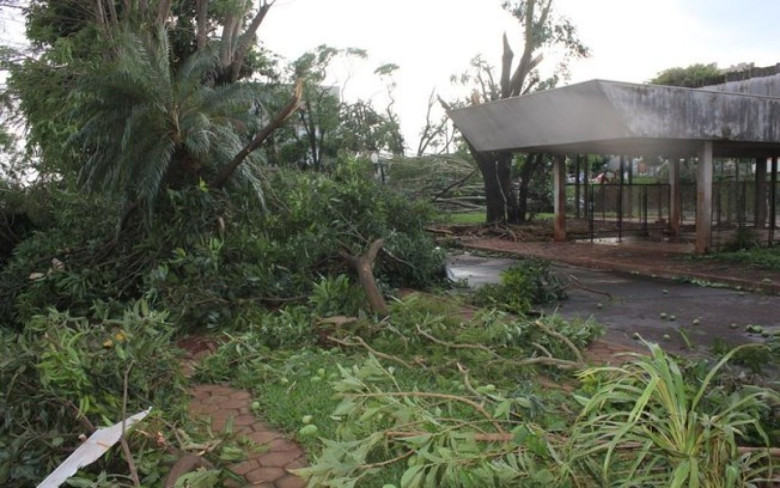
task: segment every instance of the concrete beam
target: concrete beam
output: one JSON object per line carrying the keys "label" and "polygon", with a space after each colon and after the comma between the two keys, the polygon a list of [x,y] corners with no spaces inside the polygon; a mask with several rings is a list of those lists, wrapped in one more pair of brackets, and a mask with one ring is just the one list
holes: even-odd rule
{"label": "concrete beam", "polygon": [[566,216],[565,212],[566,206],[566,172],[565,167],[566,159],[566,155],[560,155],[555,157],[553,170],[554,196],[554,242],[566,242]]}
{"label": "concrete beam", "polygon": [[713,143],[710,141],[705,141],[699,148],[697,171],[697,201],[696,224],[696,235],[695,250],[696,254],[706,254],[711,251],[712,223],[713,165]]}
{"label": "concrete beam", "polygon": [[754,215],[754,226],[758,229],[764,228],[766,221],[766,203],[767,199],[766,188],[767,158],[763,157],[760,157],[755,159],[755,192]]}
{"label": "concrete beam", "polygon": [[745,94],[694,90],[687,88],[593,80],[564,87],[448,111],[454,123],[477,151],[484,152],[511,150],[528,153],[573,154],[579,153],[639,155],[657,153],[682,157],[693,154],[702,143],[713,140],[713,152],[720,157],[754,157],[770,153],[780,154],[780,98],[764,97]]}
{"label": "concrete beam", "polygon": [[668,160],[670,192],[670,211],[669,224],[670,230],[673,236],[679,236],[682,217],[681,206],[681,193],[679,168],[680,158],[674,157]]}

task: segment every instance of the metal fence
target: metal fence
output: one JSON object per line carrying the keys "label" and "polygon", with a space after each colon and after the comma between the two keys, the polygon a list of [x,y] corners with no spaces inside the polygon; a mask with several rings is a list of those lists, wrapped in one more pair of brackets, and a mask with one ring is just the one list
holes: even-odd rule
{"label": "metal fence", "polygon": [[[669,184],[602,184],[598,183],[578,184],[567,184],[567,216],[599,223],[615,223],[622,228],[638,229],[647,232],[651,230],[662,230],[668,228],[670,220],[671,189]],[[712,221],[714,225],[726,227],[755,224],[757,205],[763,205],[764,222],[768,223],[771,212],[769,208],[771,191],[771,185],[767,182],[764,202],[757,202],[755,182],[726,182],[713,183],[713,204]],[[680,184],[680,204],[682,224],[696,224],[696,183]],[[777,195],[775,212],[780,215],[780,183],[775,190]]]}

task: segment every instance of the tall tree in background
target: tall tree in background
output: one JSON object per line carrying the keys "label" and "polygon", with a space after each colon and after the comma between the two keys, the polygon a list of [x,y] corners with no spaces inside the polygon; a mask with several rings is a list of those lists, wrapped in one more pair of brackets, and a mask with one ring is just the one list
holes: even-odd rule
{"label": "tall tree in background", "polygon": [[395,103],[394,94],[395,83],[392,76],[399,67],[391,62],[377,67],[374,72],[385,84],[389,103],[382,109],[375,107],[372,100],[358,100],[354,102],[342,104],[341,122],[338,134],[338,146],[343,150],[355,153],[378,152],[384,152],[396,155],[403,155],[405,148],[405,141],[400,130],[400,120],[393,107]]}
{"label": "tall tree in background", "polygon": [[[515,54],[507,34],[503,35],[503,51],[500,74],[496,76],[494,68],[479,56],[472,63],[472,72],[462,77],[460,81],[475,86],[470,102],[474,104],[504,99],[554,87],[561,77],[566,77],[569,59],[589,56],[589,50],[579,39],[575,27],[568,19],[556,15],[553,10],[553,0],[516,0],[503,2],[502,7],[521,23],[523,30],[519,61],[515,64]],[[485,187],[488,223],[520,223],[525,217],[521,214],[517,199],[513,198],[511,179],[513,158],[511,153],[479,153],[470,146],[483,178]],[[551,76],[543,78],[538,69],[544,58],[543,51],[549,48],[556,48],[564,53],[562,58]],[[525,159],[527,164],[542,164],[543,158],[534,156]],[[524,178],[523,184],[528,185],[529,178]],[[530,167],[528,173],[534,173],[534,169]]]}
{"label": "tall tree in background", "polygon": [[280,86],[292,84],[296,79],[303,81],[303,91],[301,103],[293,122],[273,136],[271,151],[274,163],[281,165],[295,164],[302,169],[325,170],[337,159],[340,152],[363,153],[377,151],[402,154],[404,150],[398,117],[394,110],[393,90],[395,86],[392,76],[398,67],[393,64],[384,64],[375,69],[374,73],[386,86],[389,102],[383,109],[376,108],[371,100],[345,100],[342,95],[347,91],[346,82],[340,83],[333,71],[333,66],[336,61],[350,64],[354,61],[361,62],[368,59],[368,52],[359,48],[338,49],[325,44],[303,55],[289,65],[286,71],[286,82]]}
{"label": "tall tree in background", "polygon": [[723,74],[716,63],[708,64],[702,64],[701,63],[691,65],[687,67],[675,67],[667,69],[661,72],[654,78],[648,82],[652,84],[696,88],[723,78]]}
{"label": "tall tree in background", "polygon": [[276,136],[274,142],[281,157],[276,160],[277,164],[296,163],[301,168],[309,168],[319,171],[326,167],[337,155],[336,134],[339,128],[342,108],[341,89],[338,85],[328,83],[332,63],[337,59],[366,59],[367,54],[364,50],[355,48],[339,49],[326,45],[320,45],[314,50],[307,52],[291,63],[287,70],[287,83],[292,83],[297,79],[303,80],[303,93],[300,107],[295,115],[294,122]]}

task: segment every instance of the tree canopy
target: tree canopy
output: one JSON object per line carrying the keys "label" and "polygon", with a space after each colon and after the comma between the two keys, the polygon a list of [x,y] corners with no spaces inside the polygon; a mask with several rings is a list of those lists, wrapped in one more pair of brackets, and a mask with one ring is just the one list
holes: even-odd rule
{"label": "tree canopy", "polygon": [[222,187],[235,172],[254,182],[258,177],[252,153],[293,113],[298,103],[297,93],[284,105],[294,84],[288,86],[279,103],[271,103],[260,113],[249,110],[262,97],[259,83],[245,80],[254,73],[270,75],[274,61],[256,45],[258,30],[274,1],[198,0],[194,2],[166,0],[97,0],[33,0],[27,9],[27,33],[36,53],[11,67],[10,92],[17,98],[28,123],[28,145],[39,155],[34,166],[39,176],[75,182],[84,188],[120,198],[123,215],[142,207],[150,217],[156,199],[164,189],[207,183]]}
{"label": "tree canopy", "polygon": [[661,72],[655,77],[648,82],[652,84],[687,87],[692,88],[700,87],[720,78],[723,74],[716,63],[706,64],[699,63],[683,67],[675,67],[667,69]]}

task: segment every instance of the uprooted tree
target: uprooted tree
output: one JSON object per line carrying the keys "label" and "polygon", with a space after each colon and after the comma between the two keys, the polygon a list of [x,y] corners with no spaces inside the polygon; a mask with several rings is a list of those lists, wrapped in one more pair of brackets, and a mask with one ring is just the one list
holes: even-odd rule
{"label": "uprooted tree", "polygon": [[[480,56],[472,60],[472,70],[460,79],[475,88],[468,103],[473,104],[510,98],[555,87],[561,77],[566,77],[568,61],[573,58],[587,57],[590,51],[579,39],[574,25],[566,18],[556,15],[553,9],[553,0],[516,0],[503,2],[502,7],[522,24],[523,34],[519,62],[515,64],[515,55],[507,34],[503,35],[503,51],[500,76],[496,77],[492,66]],[[485,188],[488,223],[520,223],[524,217],[519,210],[518,201],[514,198],[511,184],[513,157],[511,153],[480,153],[466,141],[482,175]],[[554,48],[563,51],[563,56],[553,74],[544,78],[538,69],[544,58],[543,50]],[[526,158],[527,164],[535,164],[528,173],[533,173],[542,167],[542,157]],[[526,195],[530,178],[524,178],[520,186],[526,185]]]}

